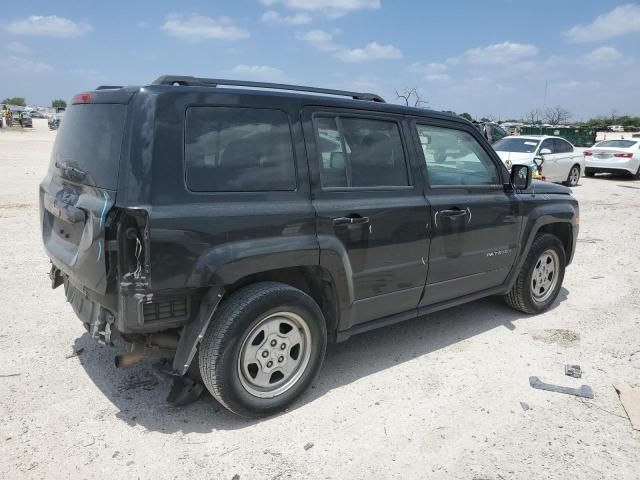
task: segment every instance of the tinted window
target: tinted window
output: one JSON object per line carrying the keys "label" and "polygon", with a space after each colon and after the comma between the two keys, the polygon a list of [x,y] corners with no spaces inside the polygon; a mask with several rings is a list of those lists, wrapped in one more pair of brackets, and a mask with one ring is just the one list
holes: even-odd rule
{"label": "tinted window", "polygon": [[294,190],[296,185],[295,178],[295,169],[291,137],[287,115],[283,111],[262,109],[215,107],[192,107],[187,110],[186,120],[185,157],[187,185],[192,191],[261,191]]}
{"label": "tinted window", "polygon": [[114,104],[84,104],[71,106],[66,112],[57,134],[51,158],[51,168],[59,172],[69,167],[79,170],[85,174],[81,181],[85,184],[115,190],[117,185],[119,162],[124,130],[126,106]]}
{"label": "tinted window", "polygon": [[568,153],[573,152],[573,149],[571,145],[567,142],[561,139],[554,139],[555,151],[555,153]]}
{"label": "tinted window", "polygon": [[600,147],[619,148],[628,148],[633,146],[638,142],[630,140],[607,140],[609,141],[604,141],[596,144],[595,147],[602,148]]}
{"label": "tinted window", "polygon": [[315,122],[320,160],[320,170],[322,186],[326,188],[337,187],[388,187],[409,185],[405,157],[398,125],[394,122],[388,121],[346,117],[317,117]]}
{"label": "tinted window", "polygon": [[553,140],[551,139],[547,139],[545,140],[544,140],[540,148],[540,150],[544,149],[548,149],[552,152],[550,153],[557,153],[555,150],[555,146]]}
{"label": "tinted window", "polygon": [[465,132],[451,129],[421,125],[417,125],[417,130],[427,168],[430,186],[481,185],[493,185],[500,184],[497,170],[493,162],[477,141],[469,134]]}
{"label": "tinted window", "polygon": [[531,139],[514,137],[508,137],[500,140],[493,145],[494,150],[507,152],[528,153],[534,153],[540,141]]}

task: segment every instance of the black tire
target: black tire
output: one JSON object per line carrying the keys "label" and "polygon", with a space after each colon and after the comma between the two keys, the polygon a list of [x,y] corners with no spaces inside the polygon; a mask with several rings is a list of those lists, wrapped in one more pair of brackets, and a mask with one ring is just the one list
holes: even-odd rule
{"label": "black tire", "polygon": [[[579,165],[575,163],[571,168],[566,181],[564,182],[563,182],[565,186],[574,187],[578,185],[580,178],[581,170]],[[571,180],[573,170],[577,168],[577,177],[575,180],[575,182]]]}
{"label": "black tire", "polygon": [[632,178],[635,180],[640,180],[640,165],[637,171],[633,176],[632,174]]}
{"label": "black tire", "polygon": [[[556,235],[546,234],[538,234],[535,238],[522,268],[510,292],[504,297],[506,301],[512,308],[528,314],[535,314],[543,312],[551,306],[556,299],[561,288],[564,276],[566,263],[566,256],[563,245]],[[553,250],[557,256],[559,265],[558,268],[556,281],[549,296],[542,301],[535,300],[532,285],[532,277],[537,263],[541,256],[549,250]]]}
{"label": "black tire", "polygon": [[[314,300],[304,292],[285,284],[274,282],[259,282],[245,287],[231,294],[219,307],[212,320],[199,348],[199,366],[203,382],[212,395],[226,408],[236,414],[247,417],[262,417],[276,413],[284,409],[294,401],[312,384],[318,373],[325,355],[327,340],[326,324],[322,312]],[[286,391],[270,398],[262,398],[254,395],[243,384],[239,364],[242,347],[249,334],[270,315],[277,312],[289,312],[302,318],[308,328],[310,356],[304,368],[300,367],[302,374]]]}
{"label": "black tire", "polygon": [[595,177],[595,172],[589,169],[585,169],[585,176],[588,177]]}

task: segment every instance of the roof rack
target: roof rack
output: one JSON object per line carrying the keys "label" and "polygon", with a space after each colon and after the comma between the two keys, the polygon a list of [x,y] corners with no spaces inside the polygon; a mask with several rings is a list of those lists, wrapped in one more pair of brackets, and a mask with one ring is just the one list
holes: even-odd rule
{"label": "roof rack", "polygon": [[152,84],[161,85],[200,86],[215,87],[219,85],[230,86],[236,86],[271,89],[297,91],[350,97],[357,100],[364,100],[385,103],[384,99],[378,95],[370,93],[365,93],[303,86],[286,84],[220,79],[201,78],[189,76],[181,76],[165,75],[156,79]]}

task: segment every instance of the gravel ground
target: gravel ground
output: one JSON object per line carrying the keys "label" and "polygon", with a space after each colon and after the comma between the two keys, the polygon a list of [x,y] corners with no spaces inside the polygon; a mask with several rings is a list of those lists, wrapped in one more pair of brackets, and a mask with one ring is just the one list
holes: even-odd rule
{"label": "gravel ground", "polygon": [[[185,408],[171,408],[164,403],[170,384],[145,363],[124,371],[113,367],[114,351],[91,340],[66,303],[61,289],[52,291],[47,277],[48,261],[42,247],[38,227],[37,187],[45,172],[55,132],[48,132],[45,121],[36,120],[33,131],[0,130],[0,276],[3,286],[0,297],[5,312],[0,333],[0,478],[129,478],[296,479],[459,478],[470,479],[639,478],[640,431],[633,431],[611,383],[640,383],[640,252],[637,241],[640,230],[640,183],[621,177],[584,178],[574,192],[581,204],[581,232],[574,263],[569,267],[557,306],[544,314],[531,318],[510,309],[494,297],[352,338],[346,343],[330,347],[323,369],[314,387],[287,412],[262,421],[249,421],[233,417],[208,396]],[[591,385],[596,395],[592,401],[530,388],[528,376],[569,386]],[[585,373],[580,381],[563,375],[565,363],[579,363]]]}

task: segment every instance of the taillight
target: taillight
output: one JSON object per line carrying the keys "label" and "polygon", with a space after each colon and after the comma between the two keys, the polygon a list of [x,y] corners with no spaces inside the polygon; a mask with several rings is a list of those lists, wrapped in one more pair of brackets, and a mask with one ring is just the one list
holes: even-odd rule
{"label": "taillight", "polygon": [[92,93],[90,92],[85,92],[74,95],[72,99],[72,104],[86,104],[91,103],[92,99]]}
{"label": "taillight", "polygon": [[614,157],[625,158],[632,158],[633,154],[631,153],[616,153],[615,152]]}
{"label": "taillight", "polygon": [[590,151],[586,151],[586,150],[582,153],[584,153],[584,156],[591,156],[594,154]]}

